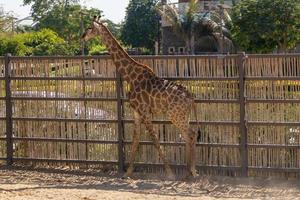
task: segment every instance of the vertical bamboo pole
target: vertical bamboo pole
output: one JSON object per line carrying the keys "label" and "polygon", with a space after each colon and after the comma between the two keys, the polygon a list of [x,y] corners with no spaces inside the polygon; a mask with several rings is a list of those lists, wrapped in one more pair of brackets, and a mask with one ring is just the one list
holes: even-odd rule
{"label": "vertical bamboo pole", "polygon": [[13,130],[12,119],[12,111],[11,92],[11,79],[10,74],[11,76],[11,71],[10,60],[11,54],[6,54],[5,59],[5,82],[6,98],[5,96],[6,104],[6,135],[7,159],[7,165],[12,165],[13,163],[13,147],[12,134]]}
{"label": "vertical bamboo pole", "polygon": [[241,144],[240,142],[241,148],[241,168],[242,176],[247,176],[248,174],[248,160],[247,141],[247,131],[246,127],[245,108],[245,71],[244,64],[245,57],[246,59],[245,53],[239,53],[238,59],[239,75],[239,91],[240,111],[240,130]]}
{"label": "vertical bamboo pole", "polygon": [[125,157],[124,154],[125,153],[124,148],[124,138],[123,119],[123,107],[122,99],[123,87],[120,73],[116,70],[117,82],[116,86],[117,98],[117,112],[118,130],[118,171],[119,173],[123,173],[125,169],[124,168]]}

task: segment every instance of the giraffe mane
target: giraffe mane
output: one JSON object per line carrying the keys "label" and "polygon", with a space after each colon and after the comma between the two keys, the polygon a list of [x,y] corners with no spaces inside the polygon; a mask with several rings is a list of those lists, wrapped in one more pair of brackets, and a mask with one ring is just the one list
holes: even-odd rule
{"label": "giraffe mane", "polygon": [[131,59],[134,63],[139,65],[145,68],[153,73],[154,73],[153,69],[146,65],[138,62],[130,56],[129,55],[122,47],[118,41],[111,32],[108,28],[99,21],[100,20],[100,16],[97,21],[95,20],[96,21],[92,21],[94,22],[103,27],[104,27],[107,32],[112,36],[113,40],[115,40],[119,48],[123,49],[125,53],[125,56],[127,56],[127,58]]}

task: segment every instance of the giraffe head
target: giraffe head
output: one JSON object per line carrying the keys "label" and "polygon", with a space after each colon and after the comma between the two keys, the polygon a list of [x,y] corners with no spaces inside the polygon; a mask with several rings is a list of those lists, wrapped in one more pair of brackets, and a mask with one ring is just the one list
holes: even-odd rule
{"label": "giraffe head", "polygon": [[100,21],[100,16],[94,16],[93,20],[91,24],[85,31],[81,37],[81,40],[86,41],[87,41],[95,37],[99,34],[99,31],[101,31],[101,27],[102,27],[106,26]]}

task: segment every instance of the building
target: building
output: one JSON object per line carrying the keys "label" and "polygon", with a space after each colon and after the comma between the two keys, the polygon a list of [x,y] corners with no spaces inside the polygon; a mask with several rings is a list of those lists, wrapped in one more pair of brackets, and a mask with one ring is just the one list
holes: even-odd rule
{"label": "building", "polygon": [[[163,17],[161,23],[161,53],[165,55],[171,55],[186,54],[186,45],[184,40],[174,32],[171,24],[167,22]],[[203,38],[195,38],[195,53],[197,54],[214,53],[218,53],[218,49],[217,46],[216,41],[209,38],[201,37]],[[220,1],[218,0],[199,0],[198,3],[199,4],[198,8],[200,13],[210,11],[214,7],[218,5]],[[179,14],[183,14],[190,0],[178,0],[178,2],[173,4],[177,9]],[[231,8],[232,5],[232,0],[224,0],[224,4]],[[225,45],[224,52],[229,52],[232,47],[233,46],[227,47]],[[166,0],[162,0],[162,3],[167,3]]]}

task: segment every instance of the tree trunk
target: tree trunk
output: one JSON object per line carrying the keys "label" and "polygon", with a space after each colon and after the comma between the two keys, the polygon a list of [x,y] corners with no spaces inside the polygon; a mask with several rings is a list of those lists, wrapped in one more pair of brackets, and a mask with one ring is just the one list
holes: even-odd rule
{"label": "tree trunk", "polygon": [[191,48],[190,41],[188,38],[185,42],[186,44],[187,54],[190,55],[191,53]]}
{"label": "tree trunk", "polygon": [[195,40],[194,33],[191,38],[190,44],[191,48],[191,54],[194,55],[195,53]]}
{"label": "tree trunk", "polygon": [[287,49],[288,51],[287,46],[288,46],[287,43],[287,34],[285,31],[284,35],[283,42],[279,43],[279,46],[277,51],[279,52],[277,53],[287,53]]}
{"label": "tree trunk", "polygon": [[187,52],[189,55],[194,55],[195,53],[195,38],[193,34],[191,37],[186,40],[186,44]]}

